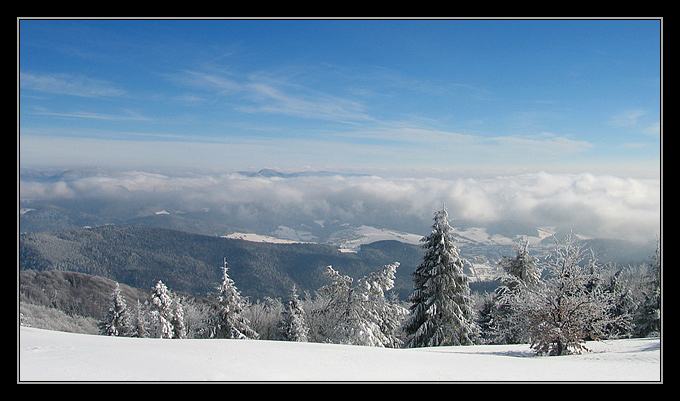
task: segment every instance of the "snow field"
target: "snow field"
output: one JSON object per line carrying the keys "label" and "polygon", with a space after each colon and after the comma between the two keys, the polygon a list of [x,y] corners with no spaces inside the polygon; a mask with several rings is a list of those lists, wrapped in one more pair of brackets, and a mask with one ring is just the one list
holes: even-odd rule
{"label": "snow field", "polygon": [[85,335],[21,327],[19,346],[19,381],[516,381],[661,381],[660,339],[630,339],[586,343],[593,352],[559,357],[535,356],[527,345],[485,345],[406,349],[393,349],[347,345],[249,340],[146,339]]}

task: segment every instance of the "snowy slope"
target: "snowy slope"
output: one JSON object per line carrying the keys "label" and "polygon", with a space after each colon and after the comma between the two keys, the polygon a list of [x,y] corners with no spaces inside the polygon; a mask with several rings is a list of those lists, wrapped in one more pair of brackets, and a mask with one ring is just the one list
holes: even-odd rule
{"label": "snowy slope", "polygon": [[420,235],[362,225],[362,226],[351,228],[337,232],[327,243],[337,246],[342,252],[358,252],[361,246],[379,241],[390,240],[394,240],[409,244],[413,244],[418,245],[423,244],[419,241],[424,237]]}
{"label": "snowy slope", "polygon": [[[252,233],[234,233],[222,237],[240,239],[256,242],[281,243],[321,243],[337,247],[341,252],[358,252],[361,246],[379,241],[388,240],[394,240],[410,244],[420,245],[423,236],[415,234],[363,225],[356,227],[351,227],[347,226],[334,232],[326,239],[321,239],[311,232],[284,226],[280,226],[269,235],[263,235]],[[314,221],[318,226],[323,227],[324,220]]]}
{"label": "snowy slope", "polygon": [[220,237],[224,238],[239,239],[254,242],[274,243],[283,244],[304,243],[306,242],[285,239],[269,236],[251,233],[237,233],[239,232],[226,235]]}
{"label": "snowy slope", "polygon": [[19,380],[24,381],[657,381],[661,380],[660,339],[636,339],[589,343],[592,353],[557,357],[537,357],[524,345],[490,345],[410,349],[390,349],[329,344],[244,340],[172,340],[121,338],[76,334],[20,327]]}

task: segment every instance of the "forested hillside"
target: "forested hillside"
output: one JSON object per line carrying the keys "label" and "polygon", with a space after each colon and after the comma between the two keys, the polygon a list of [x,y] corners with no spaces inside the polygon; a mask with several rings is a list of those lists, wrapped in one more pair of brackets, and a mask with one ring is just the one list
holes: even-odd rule
{"label": "forested hillside", "polygon": [[[113,280],[77,272],[22,270],[19,274],[19,287],[18,296],[21,306],[21,323],[32,326],[64,331],[92,333],[96,330],[96,323],[110,305],[111,294],[116,284]],[[148,290],[137,289],[123,284],[120,289],[128,304],[133,305],[139,300],[143,302],[148,296]]]}
{"label": "forested hillside", "polygon": [[323,274],[327,265],[332,265],[340,271],[354,277],[361,277],[385,264],[400,261],[402,268],[397,273],[394,291],[405,297],[411,289],[410,274],[421,258],[421,250],[416,246],[389,241],[367,245],[358,253],[342,253],[330,246],[314,244],[268,244],[194,234],[168,229],[122,226],[100,226],[100,227],[51,232],[28,233],[20,235],[19,252],[20,269],[73,271],[99,276],[142,289],[149,289],[160,279],[174,290],[201,296],[214,290],[220,279],[220,267],[224,258],[229,262],[229,273],[244,295],[254,299],[268,297],[287,297],[294,282],[300,292],[313,291],[328,283]]}

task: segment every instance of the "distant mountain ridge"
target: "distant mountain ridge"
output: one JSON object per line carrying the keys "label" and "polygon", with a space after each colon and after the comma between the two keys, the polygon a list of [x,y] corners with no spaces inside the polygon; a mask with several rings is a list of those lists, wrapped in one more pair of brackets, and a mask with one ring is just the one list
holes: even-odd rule
{"label": "distant mountain ridge", "polygon": [[265,177],[270,178],[274,177],[281,178],[315,177],[329,177],[336,176],[359,177],[370,176],[369,174],[351,173],[344,173],[328,171],[306,171],[287,173],[280,172],[276,170],[268,168],[264,168],[256,172],[240,171],[236,173],[249,177]]}

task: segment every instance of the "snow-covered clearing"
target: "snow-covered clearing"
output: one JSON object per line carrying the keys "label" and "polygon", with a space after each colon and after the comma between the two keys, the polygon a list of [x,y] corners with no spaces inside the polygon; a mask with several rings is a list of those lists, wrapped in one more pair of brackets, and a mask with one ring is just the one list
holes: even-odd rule
{"label": "snow-covered clearing", "polygon": [[248,340],[171,340],[110,337],[68,333],[21,327],[19,349],[19,381],[608,381],[661,381],[660,339],[632,339],[587,343],[592,352],[577,355],[554,357],[538,357],[525,345],[487,345],[408,349],[391,349],[345,345]]}
{"label": "snow-covered clearing", "polygon": [[223,236],[221,236],[222,238],[239,239],[252,242],[259,242],[270,243],[285,244],[304,243],[306,242],[278,238],[270,236],[262,235],[251,233],[237,233],[239,232]]}

